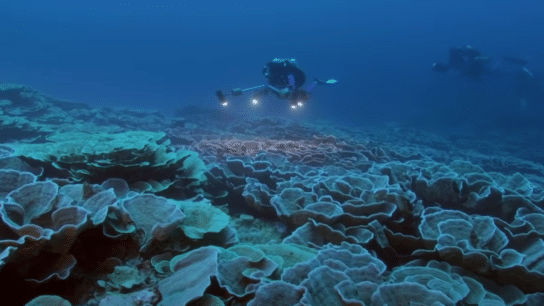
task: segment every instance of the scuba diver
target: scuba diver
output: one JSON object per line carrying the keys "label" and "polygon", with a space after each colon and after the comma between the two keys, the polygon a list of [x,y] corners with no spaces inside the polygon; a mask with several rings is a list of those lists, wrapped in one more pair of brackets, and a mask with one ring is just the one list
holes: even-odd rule
{"label": "scuba diver", "polygon": [[440,63],[437,62],[433,63],[432,70],[438,72],[444,73],[450,70],[457,70],[461,72],[461,74],[477,81],[482,81],[483,79],[482,75],[490,73],[487,65],[490,61],[489,57],[481,54],[481,52],[469,45],[459,47],[450,47],[448,64]]}
{"label": "scuba diver", "polygon": [[[501,56],[495,61],[492,69],[490,66],[491,61],[489,57],[484,55],[476,49],[468,45],[464,46],[450,48],[448,63],[434,63],[432,67],[433,71],[444,73],[453,70],[460,71],[462,75],[478,81],[483,81],[483,74],[487,74],[493,77],[488,80],[493,80],[494,85],[508,90],[508,96],[512,97],[519,102],[521,111],[527,110],[529,104],[535,101],[544,101],[544,83],[543,78],[536,76],[526,67],[527,63],[526,59],[514,56]],[[533,104],[533,109],[537,106]]]}
{"label": "scuba diver", "polygon": [[274,94],[277,98],[290,101],[290,108],[295,109],[303,106],[304,102],[310,99],[312,92],[316,85],[333,84],[337,82],[334,78],[327,81],[316,79],[304,89],[302,87],[306,81],[306,77],[304,73],[297,64],[295,59],[285,59],[277,58],[267,63],[264,67],[262,72],[267,79],[268,84],[253,87],[245,89],[236,88],[232,89],[230,93],[224,93],[220,90],[216,91],[217,96],[223,106],[228,106],[227,96],[241,96],[243,92],[256,90],[251,101],[254,105],[259,103],[260,98],[270,93]]}

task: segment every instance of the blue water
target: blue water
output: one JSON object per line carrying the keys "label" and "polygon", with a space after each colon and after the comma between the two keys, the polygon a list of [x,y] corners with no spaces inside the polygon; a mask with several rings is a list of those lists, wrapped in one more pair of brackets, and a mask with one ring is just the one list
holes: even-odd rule
{"label": "blue water", "polygon": [[[281,278],[269,265],[243,270],[227,255],[217,259],[217,251],[199,246],[235,244],[234,229],[241,243],[300,243],[321,251],[319,266],[348,266],[353,281],[345,292],[364,295],[379,306],[383,298],[397,295],[402,306],[428,296],[412,291],[415,282],[429,280],[427,292],[439,297],[439,290],[454,295],[459,306],[482,300],[479,284],[485,286],[487,302],[497,299],[496,305],[544,305],[543,282],[544,140],[544,1],[423,0],[278,1],[131,1],[5,0],[0,2],[0,194],[0,282],[6,292],[24,292],[13,305],[20,305],[39,295],[56,294],[76,305],[121,305],[146,299],[164,305],[170,297],[202,302],[203,290],[231,306],[266,299],[268,284],[286,282],[298,273],[324,282],[322,288],[304,280],[305,299],[331,298],[336,276],[317,266],[305,267]],[[309,102],[293,111],[288,102],[269,94],[258,106],[250,104],[251,96],[229,97],[229,106],[222,107],[215,91],[266,85],[261,68],[274,58],[295,58],[307,77],[306,89],[314,78],[339,80],[335,85],[316,85]],[[448,63],[449,48],[471,45],[489,58],[489,71],[478,82],[455,70],[442,73],[431,70],[435,62]],[[174,207],[157,196],[216,205],[213,230],[187,204],[187,225],[198,223],[209,231],[205,239],[180,226],[180,212],[166,217]],[[168,251],[185,254],[190,250],[209,254],[199,259],[206,269],[191,268],[168,280],[166,266],[154,272],[147,260]],[[456,278],[474,286],[470,293],[439,275],[416,269],[410,279],[391,277],[412,259],[411,267],[433,266]],[[148,276],[131,289],[119,289],[115,267],[122,265]],[[363,246],[389,270],[378,272],[377,265],[358,266],[368,259],[343,263],[345,253],[329,242],[363,256]],[[232,285],[241,279],[244,286],[231,291],[221,284],[220,270],[257,277],[251,281],[233,276]],[[193,287],[185,297],[168,288],[170,281]],[[297,255],[291,250],[274,257],[294,262],[316,253]],[[185,119],[114,110],[110,108],[155,111]],[[324,226],[303,237],[310,224],[303,218],[314,218]],[[165,221],[150,239],[151,222]],[[406,283],[407,297],[390,280]],[[149,250],[142,251],[142,241],[154,241]],[[244,287],[248,289],[240,300],[233,295]],[[78,235],[60,224],[78,226]],[[100,191],[111,192],[103,198],[91,196]],[[217,223],[225,223],[220,235],[216,233]],[[504,56],[527,62],[514,64]],[[3,83],[19,83],[28,87],[7,86]],[[79,102],[73,108],[60,101]],[[139,139],[150,145],[128,143]],[[298,86],[290,75],[289,86]],[[231,218],[227,228],[226,210]]]}
{"label": "blue water", "polygon": [[245,98],[233,100],[228,111],[249,116],[275,115],[311,120],[325,119],[344,125],[359,126],[391,121],[430,125],[472,125],[476,122],[494,126],[514,125],[528,117],[535,121],[543,117],[540,97],[529,94],[523,102],[516,90],[516,81],[512,75],[489,76],[482,82],[476,82],[455,74],[439,75],[429,69],[434,61],[446,61],[449,47],[471,44],[496,62],[502,55],[515,55],[528,60],[527,67],[536,75],[544,75],[542,48],[544,6],[538,1],[311,1],[118,1],[3,1],[0,5],[0,82],[21,83],[60,99],[87,103],[93,106],[128,107],[169,112],[187,105],[198,105],[215,108],[220,107],[214,95],[215,90],[261,85],[265,82],[260,70],[266,62],[276,57],[296,58],[310,81],[315,77],[338,79],[339,83],[329,87],[318,87],[304,112],[291,113],[287,103],[271,97],[258,108],[252,108]]}

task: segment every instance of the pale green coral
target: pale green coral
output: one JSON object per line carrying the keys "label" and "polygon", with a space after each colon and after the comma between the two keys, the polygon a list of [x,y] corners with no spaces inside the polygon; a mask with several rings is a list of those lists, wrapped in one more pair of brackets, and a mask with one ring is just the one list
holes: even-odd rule
{"label": "pale green coral", "polygon": [[218,233],[224,229],[229,225],[229,216],[218,208],[213,206],[209,200],[204,200],[199,202],[187,201],[178,202],[178,207],[184,212],[185,216],[181,226],[186,236],[192,239],[198,240],[203,238],[206,233]]}
{"label": "pale green coral", "polygon": [[183,187],[188,187],[192,184],[198,184],[206,179],[204,175],[205,165],[198,157],[196,152],[184,150],[176,150],[169,145],[169,140],[165,139],[165,134],[160,132],[133,131],[122,133],[86,133],[76,132],[55,134],[47,137],[45,143],[33,144],[15,143],[7,145],[14,151],[12,155],[20,157],[30,163],[44,167],[47,175],[68,178],[75,180],[101,183],[113,176],[125,180],[130,184],[135,184],[134,188],[143,191],[158,192],[169,188],[179,180],[183,180]]}

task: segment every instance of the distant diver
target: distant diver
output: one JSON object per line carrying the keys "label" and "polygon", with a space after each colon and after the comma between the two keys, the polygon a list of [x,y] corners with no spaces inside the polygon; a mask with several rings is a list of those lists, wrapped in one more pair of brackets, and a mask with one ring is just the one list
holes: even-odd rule
{"label": "distant diver", "polygon": [[490,61],[489,57],[484,55],[478,50],[469,45],[467,45],[460,47],[450,47],[448,63],[447,64],[435,62],[432,67],[433,71],[444,73],[453,70],[461,71],[461,74],[475,80],[479,81],[483,81],[483,74],[489,74],[490,70],[486,67]]}
{"label": "distant diver", "polygon": [[468,45],[460,47],[454,47],[450,49],[448,63],[433,63],[432,68],[433,71],[444,73],[453,70],[460,71],[462,75],[481,82],[484,74],[499,76],[508,76],[513,79],[511,83],[513,87],[512,92],[513,96],[518,98],[522,109],[526,109],[529,101],[544,101],[544,87],[542,78],[536,76],[526,67],[527,63],[526,59],[514,56],[500,56],[491,69],[489,69],[490,59],[488,56],[484,56],[480,51]]}
{"label": "distant diver", "polygon": [[228,93],[224,93],[220,90],[216,91],[216,95],[223,106],[228,106],[227,96],[241,96],[244,92],[256,90],[252,98],[252,103],[255,105],[259,103],[260,98],[272,93],[280,99],[290,101],[290,108],[295,109],[303,106],[306,101],[310,99],[312,92],[316,85],[333,84],[337,82],[335,79],[324,81],[316,79],[303,90],[302,87],[306,81],[306,77],[304,73],[297,64],[295,59],[290,59],[277,58],[267,63],[264,67],[262,71],[264,75],[268,80],[268,84],[261,85],[244,89],[238,88],[233,89]]}

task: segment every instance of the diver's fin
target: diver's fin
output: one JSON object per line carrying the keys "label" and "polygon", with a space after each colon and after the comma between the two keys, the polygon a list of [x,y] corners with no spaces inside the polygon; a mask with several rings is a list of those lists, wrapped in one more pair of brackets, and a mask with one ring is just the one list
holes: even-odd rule
{"label": "diver's fin", "polygon": [[530,71],[525,67],[524,68],[523,66],[522,71],[523,76],[529,79],[532,79],[534,76],[532,72]]}
{"label": "diver's fin", "polygon": [[314,82],[317,84],[323,85],[324,84],[332,84],[337,83],[337,80],[333,79],[330,79],[326,81],[321,80],[316,78],[315,80],[314,78]]}

